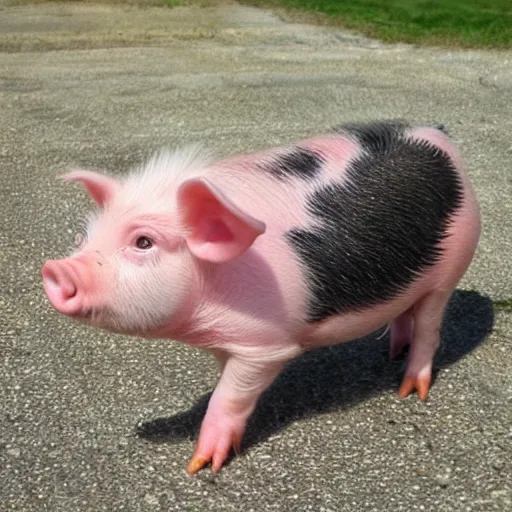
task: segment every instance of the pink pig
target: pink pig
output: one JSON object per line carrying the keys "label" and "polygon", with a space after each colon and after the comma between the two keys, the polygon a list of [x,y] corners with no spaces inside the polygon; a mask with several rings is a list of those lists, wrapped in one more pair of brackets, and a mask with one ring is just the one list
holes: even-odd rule
{"label": "pink pig", "polygon": [[248,419],[262,394],[289,360],[312,348],[345,342],[391,324],[391,357],[410,344],[407,368],[399,393],[402,398],[416,389],[421,399],[427,398],[443,314],[450,296],[472,260],[481,229],[477,200],[453,145],[441,128],[410,125],[400,121],[338,126],[325,136],[307,139],[290,146],[214,162],[197,149],[172,153],[162,152],[142,168],[121,180],[91,171],[72,171],[64,179],[81,182],[100,210],[90,221],[84,242],[70,258],[47,261],[42,270],[45,291],[55,310],[107,330],[147,337],[175,339],[213,352],[223,370],[203,421],[197,446],[187,470],[191,475],[211,461],[214,472],[220,469],[232,448],[238,449]]}

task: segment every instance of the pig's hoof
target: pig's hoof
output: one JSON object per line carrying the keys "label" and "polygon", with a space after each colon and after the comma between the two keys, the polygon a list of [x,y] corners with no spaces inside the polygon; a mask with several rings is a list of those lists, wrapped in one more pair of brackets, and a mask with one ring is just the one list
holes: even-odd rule
{"label": "pig's hoof", "polygon": [[410,394],[415,390],[417,390],[418,395],[421,400],[426,400],[427,398],[431,382],[431,376],[408,376],[406,375],[403,380],[399,392],[399,397],[402,399],[406,397]]}
{"label": "pig's hoof", "polygon": [[233,449],[235,453],[240,453],[240,448],[242,433],[242,429],[238,432],[233,431],[229,431],[224,434],[205,430],[205,433],[201,435],[195,452],[187,468],[187,472],[190,476],[194,474],[211,462],[212,471],[217,474]]}
{"label": "pig's hoof", "polygon": [[187,473],[191,476],[197,472],[205,466],[210,462],[210,460],[202,456],[198,455],[194,455],[190,461],[187,467]]}

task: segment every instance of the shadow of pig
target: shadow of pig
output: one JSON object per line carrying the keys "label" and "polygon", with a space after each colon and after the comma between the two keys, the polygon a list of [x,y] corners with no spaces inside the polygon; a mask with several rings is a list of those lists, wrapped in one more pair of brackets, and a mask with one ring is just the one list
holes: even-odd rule
{"label": "shadow of pig", "polygon": [[[406,358],[389,361],[389,334],[375,333],[370,336],[339,345],[313,350],[292,361],[262,396],[255,411],[249,421],[242,447],[242,452],[266,439],[293,422],[312,415],[347,408],[372,395],[390,389],[398,389],[405,369]],[[433,377],[440,369],[450,366],[467,355],[483,342],[491,331],[494,323],[493,303],[489,298],[474,291],[457,290],[452,297],[446,312],[441,332],[442,343],[434,362]],[[178,442],[183,439],[197,439],[201,423],[211,394],[202,396],[190,410],[167,418],[159,418],[137,425],[137,436],[153,442]]]}

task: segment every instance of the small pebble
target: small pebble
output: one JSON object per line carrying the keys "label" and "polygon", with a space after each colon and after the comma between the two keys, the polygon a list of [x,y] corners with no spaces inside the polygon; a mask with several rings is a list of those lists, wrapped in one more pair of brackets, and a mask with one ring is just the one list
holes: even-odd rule
{"label": "small pebble", "polygon": [[435,481],[440,487],[445,488],[449,485],[450,481],[450,480],[448,475],[438,475],[435,477]]}

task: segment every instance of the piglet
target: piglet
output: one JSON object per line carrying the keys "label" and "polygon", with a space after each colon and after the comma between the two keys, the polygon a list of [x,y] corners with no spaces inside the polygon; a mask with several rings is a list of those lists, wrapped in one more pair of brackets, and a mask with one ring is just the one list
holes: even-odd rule
{"label": "piglet", "polygon": [[46,261],[42,270],[45,293],[56,311],[106,330],[145,337],[174,339],[212,352],[219,362],[222,374],[208,405],[194,454],[187,468],[190,475],[211,462],[213,472],[220,469],[232,449],[239,449],[246,424],[264,390],[270,385],[288,361],[313,348],[345,342],[390,325],[391,357],[409,345],[407,368],[398,394],[403,398],[415,390],[425,400],[431,383],[432,361],[440,341],[440,327],[447,302],[474,256],[480,232],[479,207],[454,145],[441,127],[413,125],[399,120],[337,126],[328,133],[284,147],[215,161],[200,148],[158,153],[146,165],[121,178],[79,169],[64,176],[67,182],[80,182],[99,209],[91,218],[82,243],[69,258]]}

